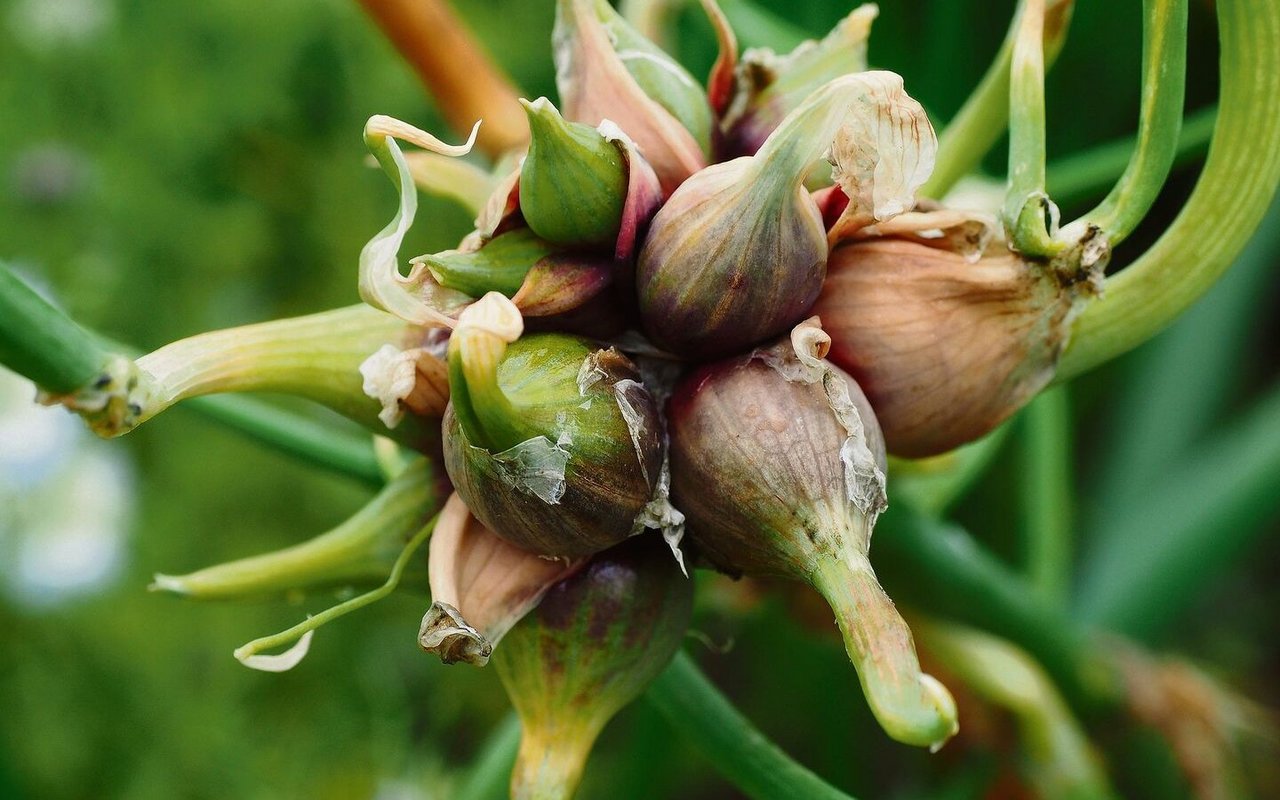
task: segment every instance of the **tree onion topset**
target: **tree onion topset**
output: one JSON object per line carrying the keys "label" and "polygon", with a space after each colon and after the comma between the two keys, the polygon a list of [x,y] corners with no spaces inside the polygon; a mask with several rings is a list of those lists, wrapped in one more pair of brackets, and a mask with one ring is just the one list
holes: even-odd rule
{"label": "tree onion topset", "polygon": [[[388,486],[356,519],[297,549],[156,580],[156,588],[199,597],[242,596],[324,584],[378,584],[368,593],[236,652],[246,665],[276,671],[297,665],[318,625],[384,595],[421,566],[413,554],[428,537],[430,602],[418,643],[448,663],[495,664],[525,728],[511,789],[517,798],[571,797],[594,739],[610,717],[654,682],[659,706],[678,704],[698,679],[682,656],[666,670],[689,624],[696,568],[806,583],[829,603],[871,711],[890,738],[937,751],[963,726],[951,690],[921,665],[912,626],[942,671],[1028,722],[1060,733],[1054,752],[1072,764],[1073,797],[1111,793],[1071,715],[1122,706],[1145,656],[1083,657],[1072,633],[1031,632],[1054,612],[1008,608],[1002,632],[1023,648],[934,620],[910,626],[872,571],[873,528],[897,498],[888,460],[934,457],[982,439],[1054,381],[1065,357],[1075,372],[1136,344],[1209,285],[1255,224],[1277,183],[1277,53],[1255,37],[1280,25],[1274,0],[1219,0],[1224,59],[1219,137],[1241,136],[1243,116],[1270,149],[1250,163],[1213,151],[1197,193],[1240,184],[1213,212],[1232,215],[1234,233],[1181,275],[1168,275],[1140,314],[1118,306],[1154,267],[1141,259],[1114,279],[1103,278],[1111,253],[1147,210],[1171,166],[1182,106],[1186,0],[1147,0],[1140,143],[1116,189],[1098,209],[1063,225],[1044,185],[1044,72],[1064,34],[1071,2],[1023,0],[999,63],[942,141],[898,74],[867,68],[866,51],[876,6],[857,7],[825,38],[783,55],[755,48],[740,58],[734,34],[714,0],[701,0],[721,49],[707,81],[700,82],[603,0],[557,0],[553,40],[558,97],[515,101],[505,93],[461,98],[503,126],[479,141],[495,157],[492,171],[471,170],[476,228],[453,249],[402,260],[401,246],[417,210],[416,163],[465,156],[477,140],[454,146],[392,117],[371,117],[364,139],[400,197],[396,217],[363,248],[358,283],[365,306],[192,337],[135,360],[108,351],[4,273],[0,358],[42,385],[41,401],[77,411],[102,435],[121,435],[181,399],[222,391],[284,390],[325,404],[394,442],[381,449]],[[985,150],[1009,115],[1009,192],[983,207],[957,206],[945,193]],[[762,757],[795,796],[838,796],[773,750]],[[980,602],[1001,571],[956,548],[956,575]],[[1271,76],[1266,94],[1237,86],[1256,75]],[[755,797],[765,794],[747,766],[741,779]],[[1021,695],[992,674],[1020,675]],[[1167,236],[1189,236],[1181,218]]]}

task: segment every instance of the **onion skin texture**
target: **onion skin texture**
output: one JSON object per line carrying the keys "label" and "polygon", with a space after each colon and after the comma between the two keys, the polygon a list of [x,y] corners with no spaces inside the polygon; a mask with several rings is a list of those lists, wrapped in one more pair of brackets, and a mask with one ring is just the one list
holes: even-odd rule
{"label": "onion skin texture", "polygon": [[[704,556],[728,573],[806,580],[813,570],[814,553],[838,554],[850,546],[864,553],[869,545],[870,525],[845,497],[844,465],[838,453],[846,435],[828,406],[820,385],[790,382],[765,362],[748,356],[703,366],[682,380],[669,403],[669,421],[673,503],[686,514],[688,532]],[[850,396],[864,421],[870,448],[884,470],[884,444],[870,407],[855,383],[849,382]]]}
{"label": "onion skin texture", "polygon": [[827,280],[814,310],[833,339],[828,359],[853,375],[874,406],[890,453],[911,459],[944,453],[987,434],[1023,406],[1051,381],[1065,343],[1073,305],[1069,289],[1053,270],[1028,262],[1003,247],[990,248],[975,264],[948,250],[903,240],[883,239],[838,246],[829,259]]}
{"label": "onion skin texture", "polygon": [[644,331],[656,345],[683,357],[703,359],[725,356],[782,333],[801,320],[818,296],[825,274],[827,249],[825,229],[817,205],[797,180],[796,185],[762,184],[753,177],[759,170],[745,158],[706,168],[685,181],[654,217],[636,266],[639,305]]}

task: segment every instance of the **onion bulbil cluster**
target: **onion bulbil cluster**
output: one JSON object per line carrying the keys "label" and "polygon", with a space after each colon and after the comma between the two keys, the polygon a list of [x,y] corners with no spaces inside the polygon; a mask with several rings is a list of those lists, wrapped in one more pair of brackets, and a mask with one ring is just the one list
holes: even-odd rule
{"label": "onion bulbil cluster", "polygon": [[[875,7],[857,8],[824,40],[783,56],[754,50],[740,61],[732,34],[713,1],[704,2],[722,49],[705,89],[676,62],[633,30],[605,0],[558,0],[554,42],[559,100],[521,101],[529,121],[530,143],[494,173],[474,230],[454,250],[421,256],[402,274],[397,254],[417,202],[397,138],[447,156],[463,152],[393,119],[371,119],[365,138],[401,191],[401,213],[366,248],[361,261],[361,293],[369,303],[414,324],[445,331],[449,403],[441,424],[445,466],[456,493],[431,549],[433,602],[419,641],[446,661],[497,662],[524,721],[530,762],[562,766],[561,783],[574,784],[587,748],[606,719],[662,669],[688,620],[688,566],[804,582],[830,603],[869,705],[888,735],[907,744],[938,748],[957,730],[956,705],[944,685],[921,671],[910,630],[876,580],[869,556],[872,531],[888,500],[886,452],[913,457],[943,452],[988,432],[1044,386],[1051,375],[1082,282],[1010,251],[984,214],[953,211],[916,197],[931,172],[938,143],[926,115],[895,73],[867,70],[864,51]],[[577,731],[573,752],[550,752],[554,731]],[[540,786],[547,776],[528,764],[516,779]]]}

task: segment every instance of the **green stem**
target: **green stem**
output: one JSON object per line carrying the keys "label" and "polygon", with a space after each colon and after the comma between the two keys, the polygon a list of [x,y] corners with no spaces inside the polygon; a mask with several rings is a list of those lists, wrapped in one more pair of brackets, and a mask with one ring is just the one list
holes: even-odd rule
{"label": "green stem", "polygon": [[922,647],[940,660],[977,695],[990,704],[1007,710],[1017,719],[1024,774],[1041,796],[1051,798],[1094,798],[1098,800],[1114,797],[1106,777],[1094,755],[1088,738],[1039,664],[1021,649],[1003,640],[974,629],[924,618],[911,618],[911,624]]}
{"label": "green stem", "polygon": [[898,502],[881,516],[873,543],[874,566],[891,597],[932,613],[968,623],[1009,639],[1026,650],[1044,666],[1077,713],[1089,713],[1116,703],[1120,687],[1116,676],[1091,644],[1089,632],[1043,600],[1025,581],[985,551],[962,529],[933,519]]}
{"label": "green stem", "polygon": [[910,630],[893,602],[879,585],[863,555],[853,558],[818,558],[811,580],[813,585],[832,607],[850,659],[854,665],[867,702],[878,722],[890,737],[905,744],[937,749],[957,732],[955,701],[935,679],[922,673]]}
{"label": "green stem", "polygon": [[1066,606],[1070,580],[1073,494],[1072,485],[1070,403],[1066,387],[1055,387],[1039,395],[1024,412],[1022,444],[1022,518],[1026,547],[1025,551],[1028,579],[1034,589],[1047,601],[1056,606]]}
{"label": "green stem", "polygon": [[[1047,165],[1047,185],[1051,195],[1064,207],[1095,198],[1115,182],[1126,170],[1137,146],[1137,136],[1130,136],[1093,147],[1053,161]],[[1194,111],[1183,120],[1174,155],[1174,166],[1179,167],[1202,157],[1210,142],[1217,114],[1217,106],[1211,106]]]}
{"label": "green stem", "polygon": [[1085,223],[1100,228],[1113,246],[1127,238],[1152,206],[1172,167],[1176,152],[1183,111],[1186,78],[1187,0],[1144,0],[1142,97],[1136,147],[1125,171],[1111,192],[1097,207],[1082,218]]}
{"label": "green stem", "polygon": [[1258,225],[1280,180],[1280,49],[1274,45],[1280,38],[1280,1],[1222,0],[1217,4],[1221,45],[1221,87],[1219,113],[1206,164],[1196,187],[1179,216],[1151,248],[1127,268],[1106,282],[1105,298],[1091,302],[1075,321],[1073,336],[1059,366],[1058,379],[1062,381],[1090,369],[1140,344],[1173,320],[1206,291],[1231,264]]}
{"label": "green stem", "polygon": [[851,800],[850,796],[838,790],[789,757],[752,725],[714,686],[698,668],[690,657],[681,652],[649,688],[646,697],[678,732],[702,753],[722,775],[746,795],[757,800]]}
{"label": "green stem", "polygon": [[507,714],[490,735],[481,748],[461,785],[453,796],[457,800],[507,800],[511,772],[521,740],[521,725],[517,715],[512,712]]}
{"label": "green stem", "polygon": [[88,386],[98,379],[108,359],[93,337],[38,294],[6,265],[0,261],[0,364],[35,382],[40,388],[55,394],[69,394]]}
{"label": "green stem", "polygon": [[227,395],[191,399],[185,404],[206,417],[265,445],[306,462],[337,473],[346,475],[373,487],[380,486],[385,482],[369,437],[345,431],[252,398]]}
{"label": "green stem", "polygon": [[378,587],[325,610],[284,631],[249,642],[233,651],[235,658],[248,666],[254,666],[254,661],[264,651],[278,648],[296,641],[327,623],[389,596],[398,586],[402,575],[411,557],[430,536],[434,529],[438,515],[417,531],[402,550],[385,582]]}
{"label": "green stem", "polygon": [[890,483],[895,498],[905,499],[915,507],[935,517],[942,517],[946,510],[965,495],[992,463],[1012,426],[1003,424],[981,438],[941,455],[920,459],[900,459],[889,456]]}
{"label": "green stem", "polygon": [[[975,170],[1006,129],[1009,121],[1010,76],[1014,44],[1027,0],[1022,0],[1003,44],[975,90],[941,133],[934,171],[930,179],[919,192],[924,196],[941,198],[962,178]],[[1046,9],[1047,15],[1043,45],[1043,56],[1046,67],[1052,64],[1064,43],[1072,5],[1071,0],[1051,0]]]}
{"label": "green stem", "polygon": [[129,422],[131,426],[140,424],[183,399],[222,392],[277,392],[303,397],[330,408],[376,431],[387,430],[379,419],[380,403],[363,391],[360,365],[384,343],[407,347],[420,341],[421,331],[392,316],[360,304],[325,312],[208,332],[181,339],[135,360],[147,390],[139,394],[140,410]]}
{"label": "green stem", "polygon": [[374,585],[384,580],[405,544],[444,504],[448,490],[428,458],[420,458],[386,484],[385,488],[354,515],[330,531],[287,548],[212,566],[186,575],[156,575],[151,589],[171,592],[190,598],[206,600],[245,598],[321,586]]}
{"label": "green stem", "polygon": [[1276,515],[1280,496],[1280,387],[1276,387],[1246,418],[1207,443],[1198,444],[1180,463],[1163,469],[1158,486],[1152,488],[1143,503],[1130,505],[1097,532],[1097,547],[1086,562],[1077,599],[1077,612],[1082,620],[1145,639],[1157,637],[1222,569],[1267,530],[1265,522]]}
{"label": "green stem", "polygon": [[1045,15],[1045,0],[1027,0],[1022,7],[1012,51],[1009,92],[1009,147],[1008,186],[1003,217],[1012,244],[1019,252],[1031,256],[1047,256],[1055,252],[1057,245],[1051,236],[1048,216],[1053,209],[1046,192],[1046,171],[1045,68],[1043,46]]}

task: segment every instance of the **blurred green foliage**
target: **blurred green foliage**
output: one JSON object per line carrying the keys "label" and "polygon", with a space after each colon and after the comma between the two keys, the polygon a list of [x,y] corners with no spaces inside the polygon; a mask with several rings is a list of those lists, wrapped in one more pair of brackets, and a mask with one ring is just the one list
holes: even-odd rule
{"label": "blurred green foliage", "polygon": [[[75,319],[147,349],[194,332],[354,303],[356,254],[392,214],[393,196],[383,177],[366,164],[359,132],[369,114],[387,113],[443,133],[443,125],[404,64],[350,0],[166,3],[131,0],[6,0],[0,13],[0,252],[53,290]],[[413,634],[427,598],[421,585],[321,630],[304,665],[284,676],[248,672],[231,658],[232,648],[328,605],[329,598],[203,606],[143,592],[152,573],[183,571],[296,542],[338,523],[369,495],[366,487],[289,462],[179,409],[119,442],[136,464],[138,506],[126,570],[108,591],[53,607],[0,606],[0,797],[322,797],[447,798],[507,704],[491,671],[444,667],[417,651]],[[1277,378],[1276,328],[1256,322],[1276,306],[1275,247],[1257,257],[1250,291],[1222,287],[1171,333],[1080,383],[1075,395],[1079,516],[1084,530],[1158,481],[1163,459],[1181,457]],[[724,610],[752,591],[715,578],[698,626],[716,642],[734,639],[732,653],[701,658],[710,673],[766,733],[818,774],[861,797],[976,797],[1000,770],[987,754],[950,748],[938,758],[888,745],[869,717],[839,642],[799,623],[778,596],[735,614]],[[1066,47],[1049,80],[1050,156],[1072,153],[1133,131],[1138,97],[1139,3],[1080,2]],[[941,121],[958,108],[1003,38],[1013,0],[889,0],[873,30],[871,63],[903,73],[908,89]],[[1278,700],[1266,677],[1280,674],[1280,588],[1264,579],[1280,559],[1274,536],[1247,565],[1223,577],[1166,644],[1215,664],[1251,697]],[[653,709],[640,702],[607,730],[586,777],[583,798],[734,797],[673,737]],[[456,6],[530,97],[553,93],[549,1],[466,0]],[[1017,564],[1017,457],[1010,449],[959,511],[960,520]],[[746,45],[766,44],[768,12],[786,21],[782,35],[820,35],[848,10],[848,3],[734,0],[725,3]],[[1193,3],[1188,108],[1210,104],[1216,95],[1213,9]],[[408,250],[423,252],[451,246],[470,226],[464,212],[426,198]],[[1194,170],[1176,174],[1152,216],[1117,259],[1122,264],[1158,234],[1192,184]],[[709,28],[694,7],[680,14],[678,54],[701,73],[715,56]],[[1205,341],[1204,362],[1178,362],[1177,338]],[[1168,405],[1168,429],[1137,433],[1147,411]],[[1197,396],[1194,420],[1176,420],[1182,388]],[[996,152],[986,166],[999,174],[1004,156]]]}

